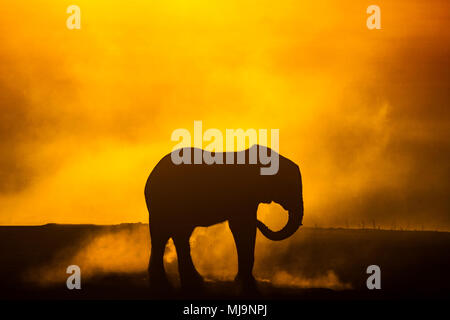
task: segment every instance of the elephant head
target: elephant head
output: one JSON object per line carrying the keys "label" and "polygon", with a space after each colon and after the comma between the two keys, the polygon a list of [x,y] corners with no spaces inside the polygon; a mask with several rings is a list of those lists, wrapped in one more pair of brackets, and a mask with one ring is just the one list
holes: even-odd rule
{"label": "elephant head", "polygon": [[[257,226],[261,233],[269,239],[277,241],[285,239],[293,235],[302,224],[304,210],[302,192],[302,180],[300,170],[297,164],[279,154],[279,168],[277,173],[273,175],[261,175],[259,188],[263,188],[261,194],[263,198],[258,200],[264,203],[271,203],[272,201],[281,205],[288,213],[289,218],[287,223],[280,231],[274,231],[270,229],[261,221],[257,219]],[[270,152],[276,152],[267,148],[263,148]]]}

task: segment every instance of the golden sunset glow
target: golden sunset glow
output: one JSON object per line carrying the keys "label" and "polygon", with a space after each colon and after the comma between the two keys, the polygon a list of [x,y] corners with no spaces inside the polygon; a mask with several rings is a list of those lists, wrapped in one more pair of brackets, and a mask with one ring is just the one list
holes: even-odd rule
{"label": "golden sunset glow", "polygon": [[[367,1],[130,1],[125,7],[121,1],[76,1],[81,10],[81,30],[67,30],[66,25],[68,2],[54,0],[26,1],[5,0],[0,21],[0,152],[0,224],[34,225],[52,222],[110,224],[148,221],[143,192],[145,182],[154,165],[177,144],[169,139],[176,128],[193,129],[194,120],[202,120],[204,129],[280,129],[280,153],[298,163],[302,171],[304,187],[305,226],[358,226],[362,223],[389,227],[450,229],[448,193],[449,189],[449,76],[450,10],[448,1],[380,1],[382,30],[367,30]],[[278,224],[286,218],[278,207],[274,205],[259,212],[267,221]]]}

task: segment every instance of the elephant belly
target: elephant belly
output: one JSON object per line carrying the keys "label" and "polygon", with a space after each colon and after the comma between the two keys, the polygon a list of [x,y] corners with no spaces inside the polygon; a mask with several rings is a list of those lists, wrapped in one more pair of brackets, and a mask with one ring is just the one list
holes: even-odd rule
{"label": "elephant belly", "polygon": [[220,223],[225,221],[229,218],[230,212],[227,206],[220,207],[214,206],[199,206],[187,204],[183,207],[177,206],[170,211],[172,212],[167,212],[166,214],[178,220],[179,223],[182,224],[196,226],[209,226]]}

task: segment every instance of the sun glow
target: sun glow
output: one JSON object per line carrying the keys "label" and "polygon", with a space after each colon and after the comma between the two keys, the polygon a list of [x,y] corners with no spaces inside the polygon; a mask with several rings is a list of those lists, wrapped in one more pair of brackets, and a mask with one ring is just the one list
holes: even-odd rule
{"label": "sun glow", "polygon": [[[418,1],[380,2],[383,30],[368,30],[365,23],[367,3],[359,1],[260,1],[256,4],[243,1],[206,2],[202,1],[133,1],[125,5],[118,1],[76,1],[81,10],[81,30],[68,30],[65,26],[66,4],[55,0],[35,1],[6,1],[2,7],[3,16],[0,22],[0,91],[2,98],[2,139],[1,152],[6,155],[2,163],[1,209],[0,224],[85,223],[111,223],[148,221],[142,192],[147,175],[160,158],[174,147],[169,135],[177,128],[190,128],[194,120],[202,120],[207,128],[280,129],[280,153],[299,163],[304,179],[305,225],[343,225],[346,220],[358,224],[363,220],[377,219],[377,223],[388,226],[393,222],[386,210],[410,212],[403,195],[407,189],[412,200],[422,191],[408,186],[412,175],[425,165],[415,158],[415,152],[423,154],[421,147],[443,140],[445,124],[439,117],[430,116],[425,122],[424,102],[428,92],[410,89],[421,81],[427,81],[438,97],[440,88],[433,79],[440,76],[442,88],[449,85],[431,61],[439,61],[445,41],[437,41],[436,35],[448,39],[446,2],[436,1],[425,10]],[[429,218],[421,211],[406,218],[411,225],[417,225]],[[384,208],[374,208],[374,201],[380,193],[391,195]],[[438,181],[443,172],[434,171],[427,176],[431,183],[446,188]],[[444,221],[446,208],[436,207],[436,221]],[[411,145],[411,140],[421,141],[421,145]],[[445,101],[431,101],[435,106]]]}

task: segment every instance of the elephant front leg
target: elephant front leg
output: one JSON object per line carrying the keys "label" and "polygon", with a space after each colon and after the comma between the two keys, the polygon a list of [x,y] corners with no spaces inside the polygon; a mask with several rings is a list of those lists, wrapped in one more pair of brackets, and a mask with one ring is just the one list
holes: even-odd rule
{"label": "elephant front leg", "polygon": [[256,289],[256,284],[252,273],[254,262],[254,256],[256,232],[256,216],[247,217],[229,220],[229,226],[234,238],[237,250],[238,258],[238,272],[235,280],[241,282],[245,290],[252,290]]}

